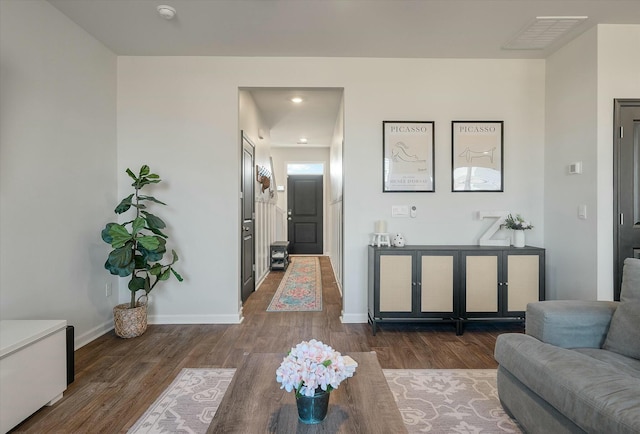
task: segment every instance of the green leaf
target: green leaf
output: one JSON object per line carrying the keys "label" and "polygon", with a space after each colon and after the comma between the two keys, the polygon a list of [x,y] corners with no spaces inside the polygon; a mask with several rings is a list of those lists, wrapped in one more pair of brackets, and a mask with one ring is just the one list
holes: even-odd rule
{"label": "green leaf", "polygon": [[182,282],[183,280],[182,276],[178,273],[172,268],[170,268],[171,271],[179,282]]}
{"label": "green leaf", "polygon": [[156,184],[160,182],[162,180],[158,179],[150,179],[147,177],[143,177],[139,179],[137,183],[132,184],[133,186],[138,188],[139,189],[140,189],[144,186],[150,184]]}
{"label": "green leaf", "polygon": [[143,255],[145,263],[148,262],[153,262],[160,261],[163,257],[166,251],[166,242],[163,238],[159,238],[160,244],[158,248],[152,251],[147,250],[139,244],[138,245],[137,250]]}
{"label": "green leaf", "polygon": [[171,274],[170,273],[170,268],[168,268],[157,278],[162,281],[168,280]]}
{"label": "green leaf", "polygon": [[132,236],[124,226],[117,224],[112,224],[109,229],[109,234],[112,238],[111,244],[113,248],[119,248],[123,246],[126,242],[132,239]]}
{"label": "green leaf", "polygon": [[173,257],[172,264],[175,264],[179,259],[177,253],[172,248],[172,255]]}
{"label": "green leaf", "polygon": [[143,270],[148,268],[148,265],[146,261],[146,257],[144,255],[136,254],[135,253],[134,260],[135,268],[139,270]]}
{"label": "green leaf", "polygon": [[114,212],[118,214],[121,214],[127,211],[132,205],[132,200],[133,194],[132,194],[127,197],[123,199],[115,209]]}
{"label": "green leaf", "polygon": [[141,217],[137,217],[133,222],[132,227],[132,231],[134,235],[140,231],[145,225],[145,219]]}
{"label": "green leaf", "polygon": [[166,203],[162,202],[151,196],[139,196],[139,199],[142,200],[148,200],[159,204],[166,205]]}
{"label": "green leaf", "polygon": [[159,175],[152,173],[150,173],[147,177],[151,179],[159,179]]}
{"label": "green leaf", "polygon": [[150,268],[149,272],[151,275],[158,276],[162,272],[162,268],[161,264],[155,264]]}
{"label": "green leaf", "polygon": [[132,274],[135,268],[135,262],[133,259],[133,243],[128,243],[123,247],[112,251],[109,256],[105,264],[105,268],[110,271],[111,274],[125,277]]}
{"label": "green leaf", "polygon": [[113,239],[111,235],[109,233],[111,226],[115,225],[117,223],[108,223],[105,227],[101,232],[101,236],[103,241],[109,244],[111,244]]}
{"label": "green leaf", "polygon": [[321,364],[325,367],[329,367],[331,365],[332,361],[330,360],[326,360]]}
{"label": "green leaf", "polygon": [[168,236],[158,229],[154,228],[149,228],[149,230],[155,234],[164,238],[168,238]]}
{"label": "green leaf", "polygon": [[139,173],[139,177],[147,176],[150,172],[150,169],[148,165],[143,165],[140,169]]}
{"label": "green leaf", "polygon": [[163,220],[156,216],[152,214],[145,211],[141,211],[145,217],[147,221],[147,224],[150,229],[154,228],[157,229],[162,229],[166,227],[166,225]]}
{"label": "green leaf", "polygon": [[145,278],[141,277],[131,277],[133,278],[129,281],[128,286],[129,290],[135,292],[139,290],[144,289],[145,285]]}
{"label": "green leaf", "polygon": [[133,260],[133,250],[129,244],[122,247],[114,250],[110,253],[108,257],[108,261],[112,266],[120,268],[128,266]]}
{"label": "green leaf", "polygon": [[142,236],[137,239],[138,243],[142,245],[142,247],[146,249],[146,250],[153,251],[157,249],[160,245],[160,242],[157,240],[162,239],[156,236]]}
{"label": "green leaf", "polygon": [[125,277],[131,274],[134,270],[133,263],[126,267],[116,267],[110,264],[108,259],[104,265],[105,269],[107,269],[111,274],[120,276],[121,277]]}
{"label": "green leaf", "polygon": [[126,172],[134,181],[137,181],[137,178],[129,168],[128,169],[127,167]]}

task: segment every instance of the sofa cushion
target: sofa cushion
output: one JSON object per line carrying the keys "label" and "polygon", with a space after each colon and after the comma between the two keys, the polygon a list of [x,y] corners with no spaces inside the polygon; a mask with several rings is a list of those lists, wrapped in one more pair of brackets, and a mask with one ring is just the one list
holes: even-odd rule
{"label": "sofa cushion", "polygon": [[613,315],[607,336],[604,343],[603,348],[635,359],[640,359],[640,301],[625,301],[620,304]]}
{"label": "sofa cushion", "polygon": [[586,347],[601,348],[606,338],[612,316],[619,302],[567,300],[551,300],[531,303],[527,304],[526,323],[526,333],[538,339],[543,342],[566,348],[582,348]]}
{"label": "sofa cushion", "polygon": [[627,258],[624,260],[622,284],[621,288],[620,301],[640,301],[640,259],[632,258]]}
{"label": "sofa cushion", "polygon": [[619,368],[576,351],[562,348],[544,343],[531,336],[522,334],[502,334],[497,339],[495,353],[495,357],[499,364],[506,369],[521,382],[586,432],[611,433],[640,433],[640,376],[631,375],[627,372],[621,372]]}
{"label": "sofa cushion", "polygon": [[610,351],[604,349],[584,348],[577,348],[572,350],[581,353],[610,365],[621,372],[627,373],[632,376],[640,378],[640,360],[635,359]]}

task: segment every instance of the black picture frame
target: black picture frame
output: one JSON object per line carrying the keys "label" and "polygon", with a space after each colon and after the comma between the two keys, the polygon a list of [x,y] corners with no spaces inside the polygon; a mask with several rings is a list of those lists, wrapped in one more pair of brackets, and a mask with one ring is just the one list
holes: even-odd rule
{"label": "black picture frame", "polygon": [[452,192],[504,192],[504,121],[452,121],[451,135],[452,139],[452,167],[451,188]]}
{"label": "black picture frame", "polygon": [[383,192],[435,192],[435,171],[434,165],[435,143],[435,123],[431,121],[383,121]]}

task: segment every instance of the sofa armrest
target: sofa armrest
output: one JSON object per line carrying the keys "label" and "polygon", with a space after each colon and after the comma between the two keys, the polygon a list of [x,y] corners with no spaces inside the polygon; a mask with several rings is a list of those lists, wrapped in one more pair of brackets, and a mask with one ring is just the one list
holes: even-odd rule
{"label": "sofa armrest", "polygon": [[526,322],[526,333],[546,343],[565,348],[601,348],[607,334],[612,316],[619,302],[599,301],[554,300],[530,303],[527,305]]}

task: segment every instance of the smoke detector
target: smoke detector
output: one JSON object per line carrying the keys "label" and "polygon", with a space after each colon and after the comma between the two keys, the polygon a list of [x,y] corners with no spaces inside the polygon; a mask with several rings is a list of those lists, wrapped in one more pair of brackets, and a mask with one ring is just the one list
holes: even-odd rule
{"label": "smoke detector", "polygon": [[159,15],[163,18],[167,20],[169,20],[173,19],[176,14],[176,9],[170,6],[166,5],[161,5],[157,6],[157,11]]}

